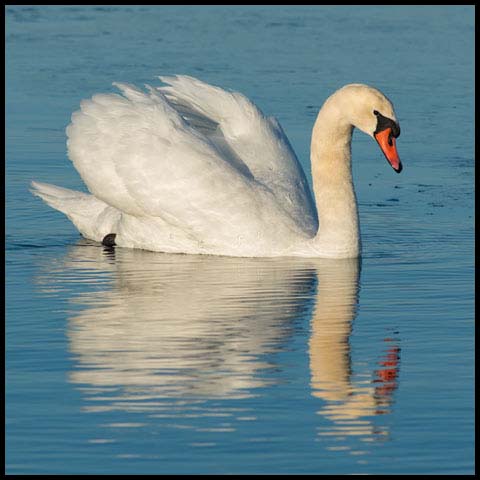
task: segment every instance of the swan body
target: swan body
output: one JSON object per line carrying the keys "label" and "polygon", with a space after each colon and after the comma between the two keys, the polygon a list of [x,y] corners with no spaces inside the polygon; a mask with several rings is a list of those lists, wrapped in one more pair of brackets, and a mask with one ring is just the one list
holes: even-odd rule
{"label": "swan body", "polygon": [[329,97],[320,111],[312,132],[311,154],[314,200],[304,173],[287,137],[276,119],[266,116],[242,94],[223,90],[187,76],[160,77],[165,85],[144,92],[131,85],[116,83],[122,94],[98,94],[82,102],[66,130],[69,156],[88,188],[90,194],[32,181],[32,192],[54,208],[66,214],[84,237],[100,242],[108,235],[113,234],[117,246],[164,252],[256,257],[292,256],[315,257],[357,257],[360,253],[360,237],[357,207],[351,173],[350,145],[353,127],[357,127],[377,140],[395,170],[402,170],[394,142],[399,130],[393,107],[388,99],[376,89],[360,84],[347,85]]}

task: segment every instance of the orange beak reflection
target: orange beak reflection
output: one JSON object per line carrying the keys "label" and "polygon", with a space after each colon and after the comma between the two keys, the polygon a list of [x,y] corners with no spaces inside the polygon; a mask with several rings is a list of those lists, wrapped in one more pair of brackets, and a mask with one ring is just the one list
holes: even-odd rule
{"label": "orange beak reflection", "polygon": [[396,172],[399,173],[402,171],[402,166],[396,147],[396,140],[392,133],[392,128],[387,128],[374,134],[375,138],[383,152],[388,161]]}

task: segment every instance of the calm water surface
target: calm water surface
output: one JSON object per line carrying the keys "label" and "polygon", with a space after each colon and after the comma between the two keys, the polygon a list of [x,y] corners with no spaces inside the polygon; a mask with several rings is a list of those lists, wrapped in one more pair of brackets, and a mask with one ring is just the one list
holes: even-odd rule
{"label": "calm water surface", "polygon": [[[13,6],[6,9],[6,469],[7,473],[93,474],[204,473],[380,473],[437,474],[474,472],[474,294],[473,7],[31,7]],[[405,168],[400,176],[394,173],[373,141],[359,132],[353,136],[353,167],[360,212],[364,253],[362,260],[254,259],[159,254],[125,249],[109,250],[81,238],[67,219],[28,193],[31,178],[81,190],[85,188],[66,155],[64,128],[80,100],[100,91],[113,91],[112,81],[155,84],[155,75],[185,73],[246,94],[267,113],[278,116],[309,176],[309,137],[318,109],[329,94],[348,82],[371,83],[384,91],[394,102],[403,132],[397,143]]]}

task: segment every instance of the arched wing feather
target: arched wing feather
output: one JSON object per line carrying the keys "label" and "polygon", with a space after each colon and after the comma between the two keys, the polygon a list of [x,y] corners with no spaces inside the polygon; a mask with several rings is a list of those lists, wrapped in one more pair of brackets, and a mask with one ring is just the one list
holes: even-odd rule
{"label": "arched wing feather", "polygon": [[225,156],[233,157],[235,165],[240,165],[258,181],[270,189],[283,209],[305,229],[315,231],[318,226],[314,203],[304,172],[279,122],[273,117],[266,117],[256,105],[239,92],[230,92],[208,84],[191,76],[159,76],[167,86],[158,88],[188,122],[191,118],[194,125],[198,125],[211,140],[223,149]]}
{"label": "arched wing feather", "polygon": [[[270,215],[276,219],[282,217],[283,204],[278,201],[279,189],[275,187],[273,176],[282,174],[271,162],[265,167],[250,161],[255,150],[263,154],[264,148],[252,139],[247,149],[239,149],[237,144],[226,135],[229,140],[223,148],[211,138],[216,123],[224,130],[224,121],[204,115],[200,110],[196,114],[196,123],[183,117],[175,102],[170,102],[161,92],[148,87],[146,93],[128,84],[115,84],[123,94],[100,94],[81,102],[81,109],[72,115],[72,122],[67,128],[69,156],[92,194],[106,203],[125,213],[139,217],[158,217],[170,224],[188,231],[198,238],[211,242],[240,233],[244,236],[262,230]],[[296,209],[287,209],[279,228],[307,231],[293,214]],[[182,115],[194,110],[189,105]],[[265,120],[265,128],[275,129]],[[245,154],[248,149],[252,150],[251,155]],[[237,158],[229,154],[232,149]],[[283,172],[283,178],[288,177],[288,173]],[[289,181],[302,181],[296,178]]]}

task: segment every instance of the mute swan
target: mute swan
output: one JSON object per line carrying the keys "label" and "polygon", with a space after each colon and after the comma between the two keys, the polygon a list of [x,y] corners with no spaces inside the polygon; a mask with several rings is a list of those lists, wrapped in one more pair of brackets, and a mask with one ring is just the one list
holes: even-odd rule
{"label": "mute swan", "polygon": [[395,145],[400,129],[391,102],[378,90],[362,84],[347,84],[328,98],[319,113],[312,132],[311,155],[314,201],[302,168],[281,126],[275,118],[266,116],[242,94],[224,90],[188,76],[159,77],[165,85],[144,92],[129,84],[113,83],[123,94],[98,94],[82,102],[66,130],[68,155],[92,194],[88,194],[38,182],[32,182],[32,192],[54,208],[66,214],[84,237],[110,245],[164,252],[256,257],[292,256],[346,258],[360,255],[360,238],[357,205],[351,175],[351,139],[354,126],[375,138],[394,170],[400,173],[402,166]]}

